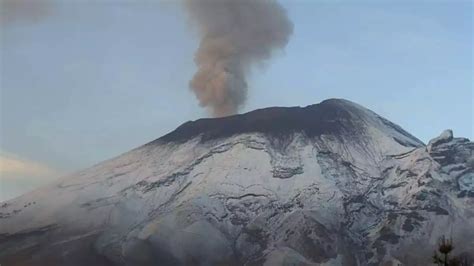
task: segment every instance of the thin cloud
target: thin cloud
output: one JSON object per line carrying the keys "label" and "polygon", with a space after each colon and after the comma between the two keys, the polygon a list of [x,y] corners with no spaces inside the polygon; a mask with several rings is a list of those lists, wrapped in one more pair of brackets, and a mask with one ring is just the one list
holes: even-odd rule
{"label": "thin cloud", "polygon": [[2,152],[0,150],[0,203],[14,198],[47,184],[52,181],[65,174],[64,173],[43,163],[26,159],[13,154]]}
{"label": "thin cloud", "polygon": [[15,155],[7,154],[0,154],[0,175],[1,179],[6,179],[4,178],[13,179],[20,178],[24,177],[31,178],[56,177],[60,175],[60,171],[57,170],[42,163],[29,160],[21,158]]}

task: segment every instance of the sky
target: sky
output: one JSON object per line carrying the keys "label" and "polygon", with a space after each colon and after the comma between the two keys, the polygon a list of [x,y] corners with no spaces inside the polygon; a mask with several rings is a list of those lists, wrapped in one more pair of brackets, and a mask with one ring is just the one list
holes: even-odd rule
{"label": "sky", "polygon": [[[161,136],[187,121],[209,116],[208,112],[200,107],[194,95],[189,89],[189,82],[196,68],[192,57],[200,41],[179,1],[136,0],[40,0],[43,4],[14,17],[1,5],[0,49],[0,202],[12,198],[60,177],[118,155]],[[473,81],[473,1],[451,1],[423,0],[405,1],[313,0],[280,1],[294,25],[294,30],[286,49],[277,52],[271,60],[253,70],[250,76],[248,100],[241,112],[272,106],[306,106],[330,98],[343,98],[357,102],[396,123],[426,143],[445,129],[452,129],[455,136],[474,138]]]}

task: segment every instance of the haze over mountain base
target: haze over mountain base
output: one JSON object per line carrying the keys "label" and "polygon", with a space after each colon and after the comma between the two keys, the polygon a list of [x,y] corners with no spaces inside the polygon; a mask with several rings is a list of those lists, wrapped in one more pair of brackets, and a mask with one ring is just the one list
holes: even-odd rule
{"label": "haze over mountain base", "polygon": [[474,143],[464,138],[454,138],[451,131],[446,131],[426,145],[396,125],[359,105],[345,100],[331,99],[309,107],[269,108],[229,117],[199,120],[185,123],[174,131],[152,142],[3,204],[0,208],[0,264],[5,265],[399,265],[429,265],[438,239],[443,234],[454,238],[456,253],[474,257]]}

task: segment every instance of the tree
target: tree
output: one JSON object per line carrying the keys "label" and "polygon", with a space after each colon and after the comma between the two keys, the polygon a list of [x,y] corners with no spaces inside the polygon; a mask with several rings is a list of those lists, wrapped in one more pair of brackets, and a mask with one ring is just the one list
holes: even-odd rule
{"label": "tree", "polygon": [[[450,253],[453,251],[454,247],[452,239],[446,239],[444,235],[440,238],[440,240],[438,245],[438,249],[439,250],[434,253],[433,259],[434,263],[435,263],[440,266],[469,266],[468,262],[466,257],[454,257],[450,258]],[[438,254],[438,251],[439,251],[440,254]]]}

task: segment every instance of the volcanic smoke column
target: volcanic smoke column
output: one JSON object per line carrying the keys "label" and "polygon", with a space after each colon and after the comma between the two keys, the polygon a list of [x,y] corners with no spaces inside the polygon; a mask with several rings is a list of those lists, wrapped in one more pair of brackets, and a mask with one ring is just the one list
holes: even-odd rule
{"label": "volcanic smoke column", "polygon": [[195,61],[198,69],[190,83],[191,88],[200,102],[201,106],[210,108],[216,117],[235,114],[240,106],[245,102],[247,93],[246,75],[252,66],[262,64],[271,57],[273,50],[284,48],[288,42],[293,30],[293,25],[289,20],[283,7],[274,0],[185,0],[185,5],[190,15],[191,21],[196,27],[201,38],[199,47],[195,54]]}

